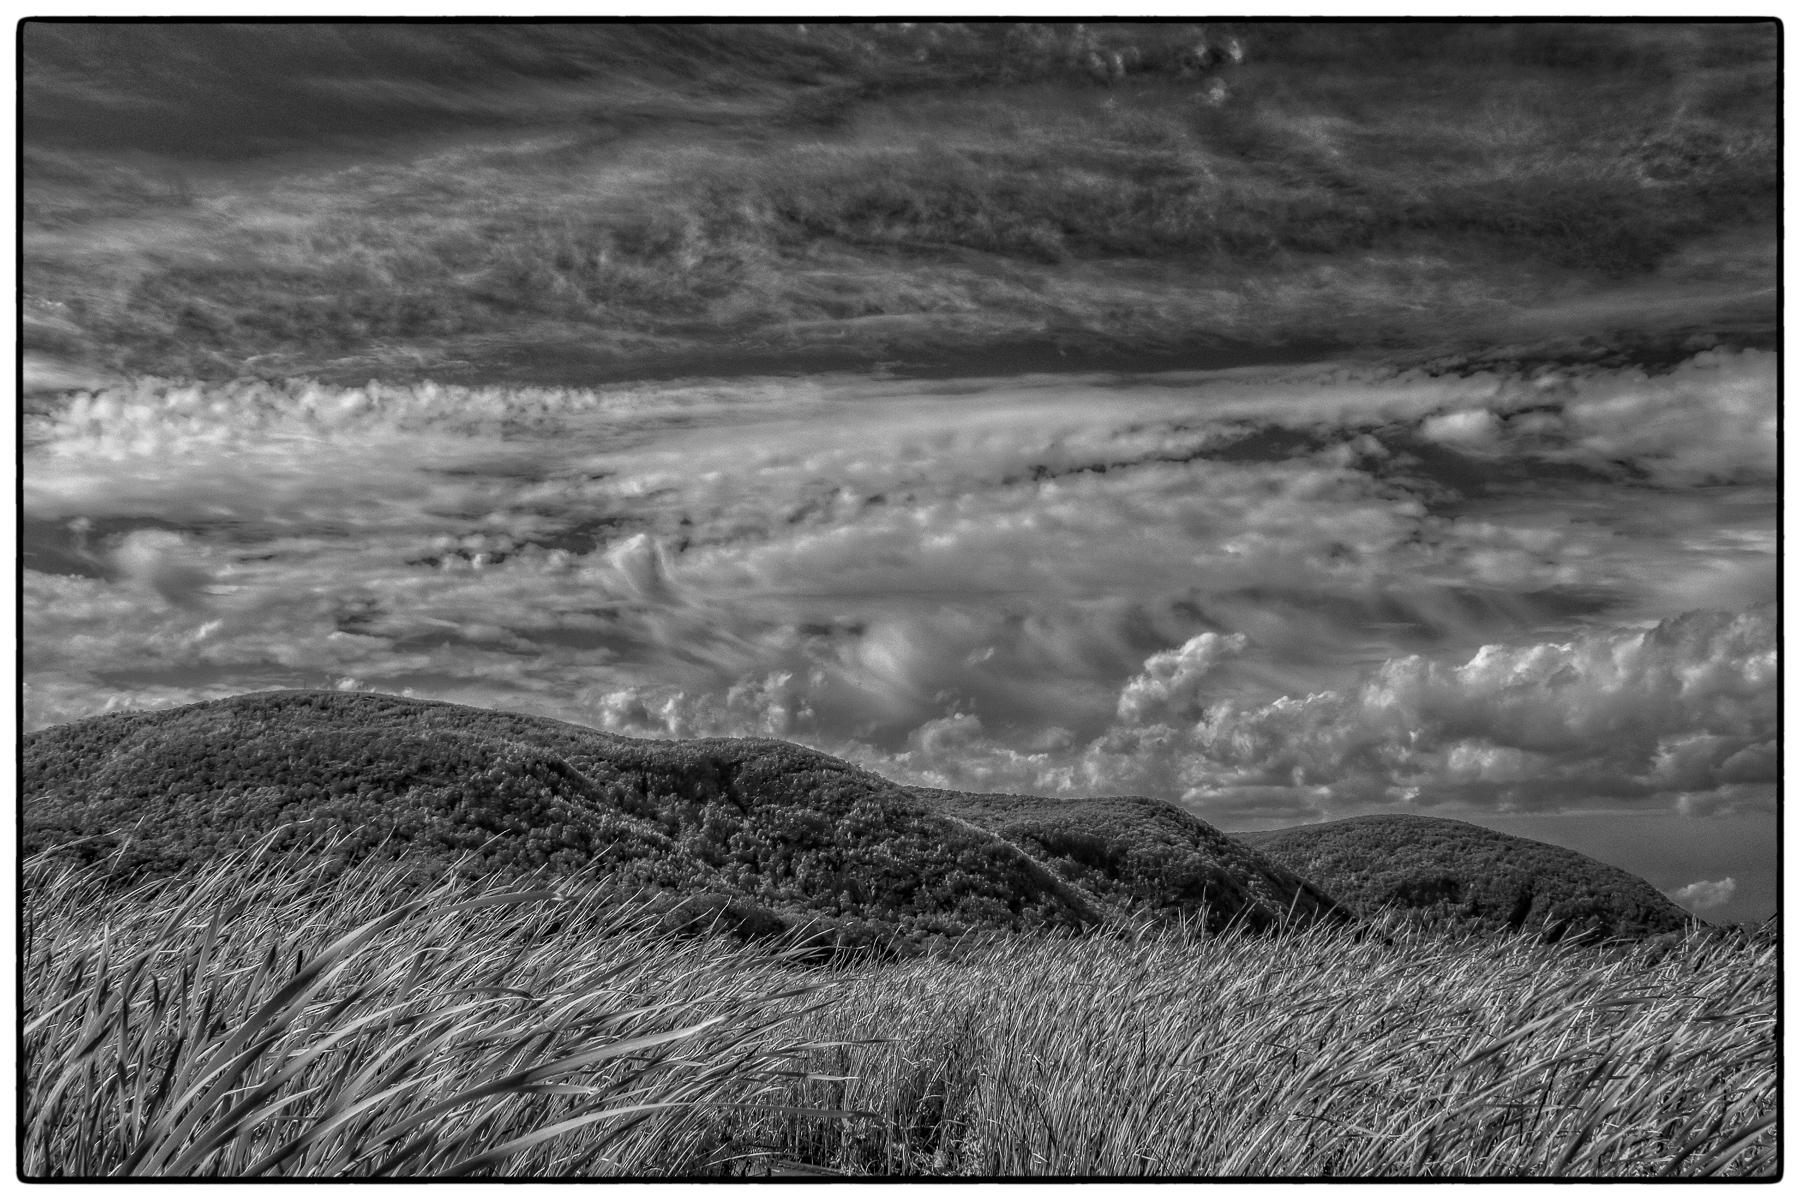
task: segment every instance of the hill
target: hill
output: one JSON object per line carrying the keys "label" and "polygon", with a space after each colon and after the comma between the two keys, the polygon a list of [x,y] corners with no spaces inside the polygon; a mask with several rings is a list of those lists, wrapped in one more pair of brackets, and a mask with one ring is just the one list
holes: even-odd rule
{"label": "hill", "polygon": [[1343,915],[1344,910],[1318,887],[1178,807],[1146,797],[1055,799],[1028,796],[931,791],[927,793],[950,811],[1002,837],[1091,894],[1121,909],[1164,915],[1207,909],[1234,915],[1253,928],[1268,928],[1292,914],[1309,919]]}
{"label": "hill", "polygon": [[1388,905],[1427,923],[1482,930],[1544,930],[1551,939],[1589,931],[1608,937],[1642,937],[1680,930],[1694,919],[1639,877],[1563,847],[1500,833],[1458,820],[1389,813],[1233,836],[1281,865],[1314,881],[1365,916]]}
{"label": "hill", "polygon": [[[481,874],[596,872],[615,887],[661,889],[701,917],[716,914],[747,932],[822,922],[849,944],[906,942],[978,929],[1082,928],[1131,908],[1267,926],[1290,909],[1308,919],[1334,910],[1329,900],[1193,819],[1153,801],[1039,801],[974,797],[903,787],[816,751],[769,739],[654,741],[619,736],[543,718],[382,695],[275,691],[163,710],[106,715],[28,734],[21,749],[22,849],[113,861],[126,877],[170,874],[288,826],[276,845],[292,848],[309,834],[339,839],[330,853],[344,861],[400,858],[431,874],[456,861]],[[1053,831],[1078,813],[1111,814],[1084,838]]]}

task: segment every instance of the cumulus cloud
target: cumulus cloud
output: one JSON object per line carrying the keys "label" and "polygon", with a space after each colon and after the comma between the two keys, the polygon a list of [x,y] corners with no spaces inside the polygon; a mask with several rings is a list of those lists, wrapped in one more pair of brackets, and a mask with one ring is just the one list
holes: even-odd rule
{"label": "cumulus cloud", "polygon": [[1222,786],[1330,783],[1337,798],[1400,799],[1424,803],[1471,802],[1513,809],[1551,808],[1597,798],[1681,801],[1690,809],[1734,790],[1738,801],[1776,784],[1775,612],[1770,606],[1737,613],[1695,612],[1645,630],[1599,630],[1564,642],[1488,645],[1460,664],[1413,655],[1386,661],[1351,687],[1258,704],[1226,700],[1185,731],[1167,756],[1188,776],[1212,774]]}
{"label": "cumulus cloud", "polygon": [[1684,907],[1697,913],[1721,907],[1729,902],[1736,892],[1736,882],[1733,876],[1714,881],[1700,880],[1686,885],[1670,893],[1671,898]]}
{"label": "cumulus cloud", "polygon": [[1617,371],[1537,378],[1275,370],[1118,379],[1073,376],[981,381],[758,380],[585,389],[130,381],[76,395],[30,430],[23,483],[29,537],[43,542],[25,575],[27,722],[39,724],[124,702],[272,686],[354,686],[492,704],[652,735],[753,734],[795,738],[922,782],[1042,792],[1140,792],[1182,799],[1220,818],[1301,819],[1355,806],[1658,804],[1697,814],[1767,807],[1774,795],[1774,355],[1707,355],[1660,376]]}
{"label": "cumulus cloud", "polygon": [[1693,814],[1768,809],[1777,782],[1773,681],[1773,609],[1741,613],[1696,612],[1646,630],[1599,630],[1566,642],[1490,645],[1461,662],[1410,656],[1381,663],[1347,687],[1255,702],[1209,692],[1206,681],[1224,661],[1256,653],[1253,642],[1207,634],[1151,657],[1120,691],[1115,721],[1089,742],[1055,741],[1048,753],[996,738],[968,713],[920,724],[904,752],[870,765],[934,783],[1040,792],[1138,792],[1180,799],[1219,822],[1301,820],[1368,809],[1422,808],[1548,811],[1602,803]]}
{"label": "cumulus cloud", "polygon": [[1145,662],[1143,672],[1130,680],[1120,694],[1116,711],[1119,722],[1130,724],[1150,724],[1194,717],[1196,707],[1209,693],[1209,679],[1224,660],[1243,653],[1248,641],[1241,633],[1224,636],[1209,632],[1191,639],[1175,650],[1158,653]]}

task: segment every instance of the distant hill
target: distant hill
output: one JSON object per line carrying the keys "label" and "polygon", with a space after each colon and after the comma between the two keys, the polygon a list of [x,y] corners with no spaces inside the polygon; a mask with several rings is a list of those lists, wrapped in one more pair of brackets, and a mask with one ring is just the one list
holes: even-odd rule
{"label": "distant hill", "polygon": [[22,849],[113,861],[128,875],[167,874],[291,824],[341,840],[332,853],[346,861],[374,856],[416,861],[427,872],[459,860],[484,873],[600,870],[613,886],[664,889],[691,911],[751,931],[822,922],[846,943],[902,942],[984,928],[1081,928],[1133,909],[1265,926],[1290,911],[1306,919],[1337,910],[1314,889],[1172,806],[1146,800],[1076,802],[972,796],[903,787],[816,751],[771,739],[656,741],[619,736],[549,719],[382,695],[275,691],[163,710],[108,715],[30,733],[21,745]]}
{"label": "distant hill", "polygon": [[1270,926],[1293,914],[1307,919],[1348,916],[1348,912],[1312,883],[1226,835],[1179,807],[1146,797],[1055,799],[1028,796],[931,791],[927,793],[947,809],[1008,840],[1101,900],[1123,909],[1157,914],[1186,913],[1204,909],[1233,916],[1254,929]]}
{"label": "distant hill", "polygon": [[1609,937],[1644,937],[1680,929],[1693,918],[1641,878],[1568,849],[1450,819],[1396,814],[1368,816],[1233,836],[1322,887],[1366,916],[1388,906],[1429,923],[1483,930],[1541,930],[1553,938],[1590,931]]}

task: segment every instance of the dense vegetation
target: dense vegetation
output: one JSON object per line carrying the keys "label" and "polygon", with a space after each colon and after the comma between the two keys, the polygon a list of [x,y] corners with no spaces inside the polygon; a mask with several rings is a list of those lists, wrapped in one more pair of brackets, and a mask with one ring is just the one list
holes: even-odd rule
{"label": "dense vegetation", "polygon": [[[241,375],[560,377],[706,371],[734,364],[1046,362],[1277,352],[1305,347],[1455,348],[1613,337],[1771,339],[1775,318],[1770,250],[1779,201],[1775,24],[1057,23],[994,22],[791,26],[29,26],[24,31],[27,343],[113,369],[225,379]],[[1631,303],[1632,289],[1674,287],[1679,308]]]}
{"label": "dense vegetation", "polygon": [[122,898],[105,870],[39,857],[25,863],[20,1167],[27,1176],[764,1175],[769,1173],[1545,1176],[1772,1175],[1777,1169],[1776,943],[1694,930],[1675,944],[1587,947],[1522,937],[1361,939],[1326,922],[1264,938],[1189,936],[1176,928],[1059,938],[1007,936],[908,961],[807,967],[775,947],[658,938],[648,913],[542,880],[507,892],[451,878],[396,908],[399,865],[366,861],[339,873],[267,852],[147,883]]}
{"label": "dense vegetation", "polygon": [[803,923],[846,943],[909,946],[974,929],[1080,928],[1132,907],[1222,924],[1236,918],[1259,927],[1336,911],[1329,899],[1198,821],[1154,801],[1090,801],[1071,809],[1048,801],[1040,817],[1006,817],[1007,801],[907,789],[802,746],[767,740],[644,741],[538,718],[381,695],[279,691],[159,711],[114,714],[28,734],[22,746],[23,846],[83,862],[107,861],[121,878],[172,873],[271,835],[277,851],[332,838],[331,859],[397,858],[426,875],[457,863],[467,875],[592,874],[618,890],[661,889],[750,933]]}
{"label": "dense vegetation", "polygon": [[932,791],[925,793],[972,822],[1002,836],[1089,893],[1122,910],[1156,916],[1204,914],[1216,924],[1225,919],[1250,928],[1267,929],[1293,918],[1343,917],[1346,913],[1333,899],[1305,879],[1262,857],[1184,810],[1153,799],[1138,797],[1071,799]]}
{"label": "dense vegetation", "polygon": [[1554,938],[1590,933],[1605,937],[1642,937],[1679,931],[1694,919],[1639,877],[1566,848],[1494,831],[1461,821],[1404,814],[1382,814],[1235,836],[1369,916],[1385,909],[1431,926],[1464,926],[1477,931],[1528,931]]}

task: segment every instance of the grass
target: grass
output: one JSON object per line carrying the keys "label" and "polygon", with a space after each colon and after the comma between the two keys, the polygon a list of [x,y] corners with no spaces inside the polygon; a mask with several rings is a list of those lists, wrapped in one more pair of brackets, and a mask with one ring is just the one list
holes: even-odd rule
{"label": "grass", "polygon": [[[729,351],[765,357],[848,350],[866,358],[945,355],[1030,337],[1143,349],[1222,341],[1271,346],[1319,340],[1430,344],[1547,299],[1649,278],[1694,240],[1730,229],[1769,232],[1777,200],[1773,41],[1765,27],[1246,28],[1253,52],[1222,103],[1176,65],[1189,26],[1062,28],[1015,37],[987,25],[758,28],[762,74],[730,55],[723,76],[702,68],[742,38],[699,29],[651,82],[637,78],[672,48],[647,43],[637,59],[599,41],[585,100],[559,67],[551,106],[514,65],[470,63],[516,104],[529,133],[483,134],[486,108],[445,116],[443,94],[395,121],[462,121],[456,145],[341,154],[320,170],[141,167],[45,137],[27,147],[25,291],[87,334],[93,353],[114,369],[187,376],[454,369],[459,359],[492,376],[533,355],[637,358]],[[1137,64],[1108,87],[1075,65],[1082,37]]]}
{"label": "grass", "polygon": [[896,1041],[891,1057],[844,1050],[827,1073],[856,1077],[815,1096],[886,1115],[870,1139],[795,1143],[789,1150],[858,1169],[913,1174],[1303,1176],[1635,1176],[1768,1173],[1775,1161],[1773,947],[1755,951],[1695,939],[1661,956],[1647,951],[1569,952],[1513,940],[1354,939],[1322,929],[1273,938],[1090,940],[1069,945],[999,942],[960,961],[916,964],[850,981],[819,1026],[831,1038],[880,1035]]}
{"label": "grass", "polygon": [[282,1176],[327,1177],[702,1173],[755,1160],[757,1151],[717,1137],[719,1111],[762,1102],[809,1047],[788,1042],[780,1029],[807,1011],[816,983],[765,994],[744,953],[697,941],[672,948],[656,940],[647,910],[544,888],[470,890],[448,882],[397,907],[384,900],[398,871],[361,871],[329,882],[239,856],[172,886],[104,894],[100,874],[29,864],[25,962],[30,994],[21,1061],[28,1086],[21,1172],[32,1177]]}
{"label": "grass", "polygon": [[1358,935],[1323,926],[1271,936],[1117,932],[1081,937],[994,937],[919,960],[808,966],[791,956],[704,939],[660,940],[631,911],[583,902],[579,889],[444,889],[398,908],[383,903],[383,868],[357,867],[322,885],[288,863],[239,858],[105,902],[101,869],[26,864],[24,1170],[29,1175],[279,1174],[742,1175],[794,1170],[893,1175],[1687,1176],[1769,1174],[1777,1168],[1774,939],[1701,933],[1628,948],[1549,946],[1530,939]]}

